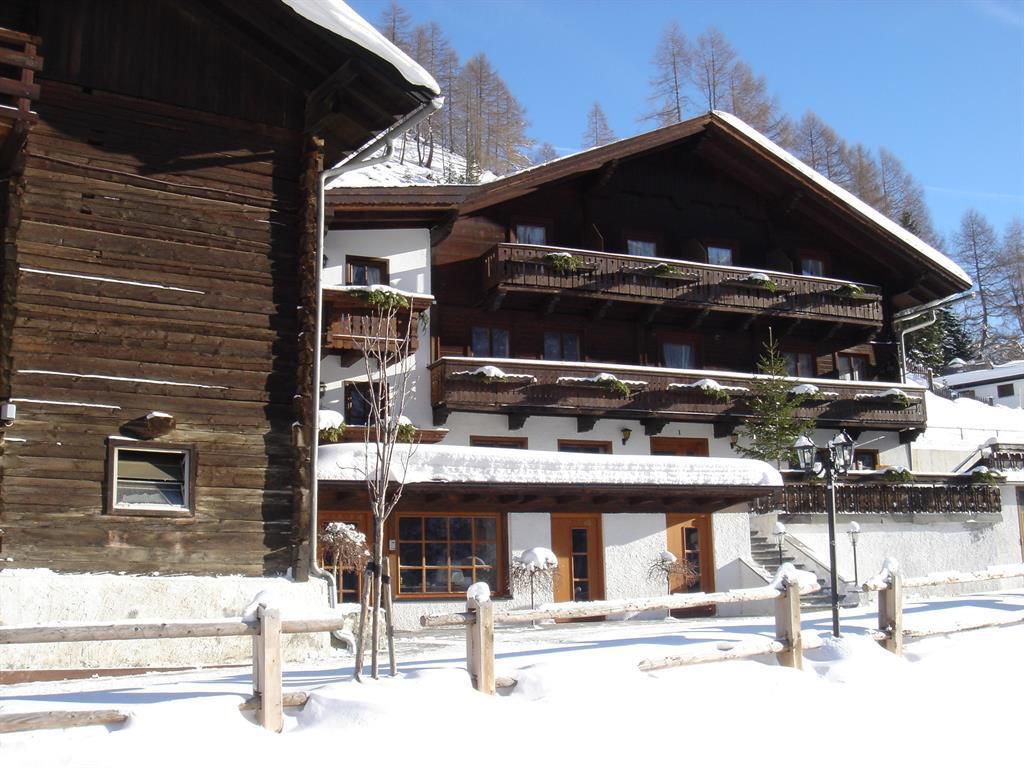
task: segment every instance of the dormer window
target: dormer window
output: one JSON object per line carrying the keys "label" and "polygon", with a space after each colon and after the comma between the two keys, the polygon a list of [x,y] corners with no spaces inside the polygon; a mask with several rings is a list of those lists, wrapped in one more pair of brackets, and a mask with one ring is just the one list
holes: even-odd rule
{"label": "dormer window", "polygon": [[708,263],[712,265],[725,266],[733,266],[733,248],[719,245],[711,245],[707,247],[707,253]]}

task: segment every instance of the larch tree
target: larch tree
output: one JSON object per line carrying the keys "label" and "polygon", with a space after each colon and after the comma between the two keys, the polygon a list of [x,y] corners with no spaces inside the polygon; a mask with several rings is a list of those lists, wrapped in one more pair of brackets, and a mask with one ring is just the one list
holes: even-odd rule
{"label": "larch tree", "polygon": [[844,160],[849,177],[849,182],[844,186],[860,200],[877,209],[882,197],[879,167],[870,150],[861,143],[848,147],[844,155]]}
{"label": "larch tree", "polygon": [[995,292],[996,310],[1005,327],[1006,332],[1024,339],[1024,222],[1019,218],[1015,218],[1007,225],[1001,245],[996,265],[997,278]]}
{"label": "larch tree", "polygon": [[549,142],[544,142],[535,149],[531,157],[532,164],[540,164],[549,162],[558,158],[559,154],[554,146]]}
{"label": "larch tree", "polygon": [[391,1],[382,12],[378,28],[387,39],[405,52],[409,53],[411,40],[410,30],[411,20],[410,14],[394,0]]}
{"label": "larch tree", "polygon": [[846,151],[845,144],[831,127],[812,111],[807,111],[792,128],[787,137],[786,146],[800,159],[826,178],[846,188],[849,182],[849,173],[843,157]]}
{"label": "larch tree", "polygon": [[595,100],[587,116],[586,128],[583,135],[583,148],[591,148],[600,146],[616,141],[616,136],[608,125],[607,118],[599,102]]}
{"label": "larch tree", "polygon": [[654,54],[655,75],[650,82],[650,92],[647,98],[651,110],[642,116],[641,120],[654,122],[658,128],[681,122],[689,103],[686,90],[690,77],[691,55],[689,43],[677,22],[672,21],[663,30]]}
{"label": "larch tree", "polygon": [[960,229],[953,237],[954,252],[958,261],[972,277],[974,283],[975,297],[967,322],[968,327],[978,344],[979,352],[983,355],[988,352],[993,333],[993,312],[998,310],[998,272],[999,246],[993,228],[981,213],[971,208],[962,216]]}
{"label": "larch tree", "polygon": [[690,80],[699,95],[701,108],[710,111],[729,108],[731,78],[737,59],[736,51],[717,27],[710,27],[699,35],[691,56],[691,65],[689,69]]}
{"label": "larch tree", "polygon": [[[413,58],[436,77],[443,93],[449,93],[450,82],[440,74],[445,72],[452,51],[451,46],[436,22],[417,25],[413,30],[411,37],[411,54]],[[443,137],[439,137],[440,127],[446,117],[442,114],[433,113],[416,125],[415,135],[418,165],[432,167],[436,145],[440,139],[443,144]]]}
{"label": "larch tree", "polygon": [[776,143],[784,143],[791,128],[787,117],[781,111],[777,98],[768,94],[767,81],[763,76],[757,76],[746,62],[737,59],[728,75],[728,100],[724,108]]}

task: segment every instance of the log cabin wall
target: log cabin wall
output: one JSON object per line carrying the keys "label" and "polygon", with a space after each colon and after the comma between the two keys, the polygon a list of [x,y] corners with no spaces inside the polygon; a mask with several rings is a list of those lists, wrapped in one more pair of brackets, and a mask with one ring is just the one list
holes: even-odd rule
{"label": "log cabin wall", "polygon": [[[19,412],[2,445],[0,503],[3,553],[17,567],[47,566],[55,569],[259,574],[281,572],[291,560],[296,376],[298,218],[303,200],[303,94],[261,60],[260,51],[206,20],[203,3],[103,1],[12,6],[7,10],[44,39],[39,118],[24,149],[22,174],[9,182],[5,205],[0,394],[16,403]],[[145,445],[184,444],[195,449],[195,514],[174,519],[109,513],[106,477],[108,444],[128,423],[154,411],[173,414],[177,428]]]}
{"label": "log cabin wall", "polygon": [[697,344],[699,365],[711,369],[754,372],[770,329],[783,348],[815,353],[815,376],[835,376],[837,353],[867,355],[872,372],[882,378],[895,377],[895,346],[891,337],[888,299],[885,303],[886,318],[881,330],[826,325],[821,323],[715,314],[700,319],[664,308],[652,317],[648,306],[617,304],[596,319],[595,305],[574,306],[564,298],[554,309],[539,297],[534,308],[506,303],[494,312],[483,295],[483,257],[496,243],[512,241],[515,222],[546,224],[550,246],[626,254],[628,238],[656,240],[659,257],[704,262],[707,243],[727,245],[733,249],[734,265],[799,274],[801,254],[824,257],[827,277],[882,285],[884,296],[897,290],[904,277],[886,270],[883,256],[871,241],[836,232],[794,206],[791,199],[763,184],[737,178],[700,154],[700,142],[693,137],[649,155],[630,158],[595,172],[547,184],[536,191],[459,217],[448,236],[433,249],[433,287],[437,300],[433,330],[440,355],[467,355],[472,325],[496,325],[510,328],[513,357],[540,358],[544,330],[578,331],[584,361],[659,365],[656,340],[671,333],[687,333]]}

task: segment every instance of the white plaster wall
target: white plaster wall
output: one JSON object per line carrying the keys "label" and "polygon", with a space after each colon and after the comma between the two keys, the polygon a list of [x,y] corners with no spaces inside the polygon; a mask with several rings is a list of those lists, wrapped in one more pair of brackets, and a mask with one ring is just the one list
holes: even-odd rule
{"label": "white plaster wall", "polygon": [[[259,592],[269,592],[286,617],[322,616],[328,608],[327,585],[316,578],[300,584],[283,578],[163,576],[133,576],[113,574],[58,574],[43,569],[6,569],[0,572],[0,621],[5,625],[35,625],[59,623],[101,623],[117,621],[151,621],[181,619],[221,619],[239,616]],[[13,645],[4,647],[0,667],[7,669],[69,669],[92,668],[180,667],[251,663],[252,643],[251,637],[231,637]],[[333,654],[327,633],[286,635],[282,641],[286,662],[309,661]]]}
{"label": "white plaster wall", "polygon": [[[716,591],[726,591],[749,586],[744,569],[739,562],[741,558],[750,559],[750,524],[747,504],[737,504],[711,515],[714,549],[715,587]],[[741,604],[725,604],[718,608],[718,616],[756,615],[762,613],[757,604]]]}
{"label": "white plaster wall", "polygon": [[[660,559],[660,553],[666,549],[666,519],[663,513],[607,513],[602,515],[602,529],[604,548],[605,597],[610,600],[643,597],[664,596],[667,592],[667,585],[663,579],[651,580],[646,577],[652,563]],[[663,616],[665,612],[659,611],[642,618],[653,618]],[[631,617],[623,615],[615,618],[623,619]]]}
{"label": "white plaster wall", "polygon": [[[397,230],[369,230],[329,231],[325,247],[326,265],[323,272],[323,285],[343,285],[346,281],[346,256],[354,256],[388,259],[391,287],[415,293],[431,293],[429,229],[402,229]],[[406,414],[416,426],[432,427],[429,373],[426,366],[430,363],[429,329],[421,327],[419,347],[410,364],[415,366],[411,396],[406,408]],[[321,360],[321,382],[326,383],[327,390],[320,404],[320,408],[344,412],[344,382],[365,381],[365,374],[361,360],[350,366],[340,366],[337,355],[324,355]]]}
{"label": "white plaster wall", "polygon": [[[966,571],[982,569],[988,566],[1022,562],[1019,522],[1012,486],[1002,488],[1003,503],[1002,520],[994,523],[985,522],[973,523],[945,518],[915,522],[898,522],[882,516],[876,519],[857,516],[861,528],[857,548],[858,576],[862,581],[878,572],[885,558],[891,555],[899,560],[902,572],[910,577],[951,570]],[[787,524],[787,532],[811,547],[819,558],[828,563],[828,540],[826,522],[811,524]],[[839,576],[850,581],[854,578],[853,550],[846,531],[848,521],[840,514],[837,523],[837,563]],[[946,585],[928,590],[925,594],[955,594],[1020,586],[1024,581],[1018,579],[958,585]]]}
{"label": "white plaster wall", "polygon": [[1013,408],[1024,408],[1024,380],[1009,382],[1001,382],[1001,384],[1013,384],[1014,393],[1004,397],[998,397],[998,383],[957,386],[958,393],[966,389],[974,391],[974,400],[995,405],[1002,405]]}

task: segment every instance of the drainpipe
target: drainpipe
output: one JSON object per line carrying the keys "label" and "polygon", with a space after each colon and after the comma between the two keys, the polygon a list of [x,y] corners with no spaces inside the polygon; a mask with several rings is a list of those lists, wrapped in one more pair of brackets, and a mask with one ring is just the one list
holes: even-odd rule
{"label": "drainpipe", "polygon": [[[938,320],[937,310],[971,298],[975,293],[971,290],[967,290],[948,297],[930,302],[926,304],[900,311],[893,315],[893,326],[900,326],[899,348],[900,380],[906,384],[907,373],[905,347],[905,336],[910,333],[933,325]],[[926,316],[930,318],[918,324],[907,326],[903,325]]]}
{"label": "drainpipe", "polygon": [[[329,604],[331,608],[336,608],[337,588],[334,576],[320,567],[317,558],[318,518],[318,468],[319,430],[318,426],[320,369],[322,329],[322,272],[324,256],[325,226],[325,191],[327,184],[349,172],[383,162],[391,158],[393,154],[395,137],[412,128],[443,106],[444,98],[439,96],[419,107],[379,135],[362,149],[347,158],[335,167],[322,171],[319,175],[317,187],[317,219],[315,265],[314,279],[316,288],[314,349],[312,377],[315,394],[312,422],[314,427],[310,458],[310,487],[309,570],[310,574],[327,582],[329,591]],[[334,638],[347,644],[348,640],[337,631],[331,633]],[[385,149],[384,154],[372,157],[383,145]]]}

